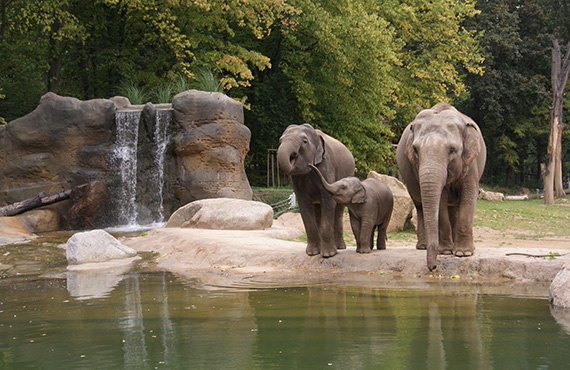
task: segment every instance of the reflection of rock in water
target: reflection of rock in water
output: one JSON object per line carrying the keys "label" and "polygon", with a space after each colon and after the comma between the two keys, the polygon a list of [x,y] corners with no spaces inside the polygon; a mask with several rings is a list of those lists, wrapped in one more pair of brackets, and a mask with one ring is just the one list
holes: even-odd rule
{"label": "reflection of rock in water", "polygon": [[570,309],[566,308],[563,308],[551,305],[550,308],[551,315],[552,315],[558,324],[562,326],[565,331],[570,335]]}
{"label": "reflection of rock in water", "polygon": [[83,299],[102,298],[108,296],[110,292],[114,289],[123,278],[125,273],[131,269],[131,265],[127,265],[123,266],[120,266],[113,269],[105,270],[69,271],[67,273],[67,289],[72,297],[79,299]]}

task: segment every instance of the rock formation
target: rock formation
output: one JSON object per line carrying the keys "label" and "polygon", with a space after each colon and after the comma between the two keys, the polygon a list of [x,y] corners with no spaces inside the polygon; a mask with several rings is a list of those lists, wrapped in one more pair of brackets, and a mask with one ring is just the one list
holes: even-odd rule
{"label": "rock formation", "polygon": [[244,160],[249,148],[251,134],[249,129],[244,125],[243,109],[240,103],[220,93],[213,93],[194,90],[189,90],[175,96],[172,103],[177,130],[174,140],[177,162],[178,177],[180,181],[177,191],[177,196],[183,205],[198,199],[222,197],[245,199],[250,200],[252,196],[252,191],[245,173]]}
{"label": "rock formation", "polygon": [[103,230],[92,230],[85,232],[77,233],[70,237],[65,245],[67,262],[71,265],[75,265],[98,262],[106,262],[110,260],[130,258],[136,256],[137,252],[131,248],[123,245],[111,235]]}
{"label": "rock formation", "polygon": [[566,263],[563,267],[558,273],[553,280],[550,286],[549,291],[550,300],[553,306],[561,307],[566,309],[570,309],[570,264]]}
{"label": "rock formation", "polygon": [[273,220],[273,209],[267,204],[260,202],[237,199],[229,199],[220,198],[216,199],[205,199],[192,202],[182,207],[171,216],[166,227],[177,227],[228,230],[259,230],[271,228]]}
{"label": "rock formation", "polygon": [[[173,104],[159,105],[131,106],[126,98],[118,97],[85,101],[49,93],[42,97],[37,108],[29,114],[0,127],[0,163],[6,164],[0,167],[0,207],[32,197],[41,192],[49,194],[71,189],[82,184],[98,181],[106,186],[111,204],[110,224],[118,225],[122,221],[118,213],[125,208],[124,202],[132,202],[129,206],[135,209],[137,223],[144,224],[164,219],[181,206],[198,199],[225,197],[251,200],[252,193],[244,168],[244,158],[249,148],[250,130],[244,125],[242,104],[220,93],[212,93],[190,90],[175,96]],[[66,200],[50,206],[58,215],[60,224],[73,228],[103,227],[107,221],[93,222],[94,214],[88,215],[89,221],[78,214],[101,206],[103,197],[98,197],[100,204],[90,208],[86,205],[94,199],[92,191],[80,204]],[[127,148],[118,143],[118,115],[125,111],[137,118],[133,143]],[[134,172],[126,174],[137,181],[132,196],[126,196],[122,188],[125,181],[121,172],[124,159],[119,157],[125,149],[133,150]],[[160,159],[150,148],[150,143],[155,141],[159,135],[166,135]],[[168,125],[158,127],[164,114],[175,120]],[[159,178],[150,170],[156,168],[158,159],[162,161]]]}

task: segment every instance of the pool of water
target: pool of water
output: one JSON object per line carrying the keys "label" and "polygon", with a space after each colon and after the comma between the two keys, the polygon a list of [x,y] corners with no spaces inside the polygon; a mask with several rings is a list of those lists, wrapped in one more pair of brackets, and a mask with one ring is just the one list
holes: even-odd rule
{"label": "pool of water", "polygon": [[231,369],[380,369],[564,369],[570,364],[570,323],[550,308],[547,299],[500,294],[477,293],[477,289],[450,288],[435,284],[429,289],[392,288],[373,284],[329,283],[296,284],[278,287],[253,283],[227,287],[209,285],[163,272],[129,272],[92,275],[68,273],[52,278],[27,277],[0,279],[0,368],[87,369],[145,369],[168,368]]}

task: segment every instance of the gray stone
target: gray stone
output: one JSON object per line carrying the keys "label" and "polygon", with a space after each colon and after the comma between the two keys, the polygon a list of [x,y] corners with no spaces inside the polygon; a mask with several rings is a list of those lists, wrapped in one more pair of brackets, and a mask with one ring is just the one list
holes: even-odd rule
{"label": "gray stone", "polygon": [[74,265],[97,262],[105,262],[110,260],[128,258],[136,256],[136,251],[122,244],[110,234],[103,230],[93,230],[91,231],[77,233],[70,237],[65,246],[66,250],[66,257],[69,264]]}
{"label": "gray stone", "polygon": [[379,174],[372,170],[368,175],[368,178],[376,178],[388,185],[392,192],[394,200],[394,202],[392,214],[387,232],[400,231],[405,229],[410,221],[412,216],[412,211],[414,208],[413,202],[406,189],[405,185],[397,179],[387,175]]}
{"label": "gray stone", "polygon": [[237,230],[259,230],[266,229],[272,226],[273,218],[273,209],[268,205],[262,202],[250,201],[240,199],[218,198],[216,199],[205,199],[192,202],[178,209],[170,218],[166,226],[167,227]]}
{"label": "gray stone", "polygon": [[249,148],[251,133],[244,123],[242,104],[221,93],[215,93],[193,90],[189,90],[175,96],[172,103],[174,118],[179,128],[174,140],[178,168],[177,169],[179,181],[177,189],[177,196],[183,205],[200,199],[224,197],[251,200],[252,192],[245,172],[244,161]]}
{"label": "gray stone", "polygon": [[550,300],[553,305],[559,307],[566,308],[570,308],[570,263],[566,263],[563,267],[558,273],[553,280],[550,286],[549,291]]}

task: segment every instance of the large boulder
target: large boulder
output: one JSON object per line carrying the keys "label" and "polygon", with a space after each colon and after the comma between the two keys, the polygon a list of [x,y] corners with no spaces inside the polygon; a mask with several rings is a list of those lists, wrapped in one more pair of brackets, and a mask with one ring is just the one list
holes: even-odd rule
{"label": "large boulder", "polygon": [[70,237],[65,245],[66,253],[66,257],[69,265],[76,265],[88,263],[105,262],[117,259],[123,259],[135,257],[138,253],[130,247],[125,246],[104,230],[94,230],[90,231],[77,233]]}
{"label": "large boulder", "polygon": [[391,190],[393,195],[394,201],[393,209],[391,218],[387,232],[400,231],[405,230],[411,219],[414,207],[413,202],[407,191],[405,185],[397,179],[391,176],[380,174],[374,171],[370,171],[367,178],[375,178],[385,183]]}
{"label": "large boulder", "polygon": [[563,267],[558,273],[553,280],[550,286],[549,291],[550,300],[553,305],[559,307],[566,308],[570,308],[570,264],[566,263]]}
{"label": "large boulder", "polygon": [[273,220],[273,209],[267,204],[260,202],[237,199],[219,198],[217,199],[205,199],[192,202],[180,208],[171,216],[166,225],[168,227],[237,230],[259,230],[271,228]]}
{"label": "large boulder", "polygon": [[251,132],[244,124],[243,108],[241,103],[221,93],[217,93],[189,90],[175,96],[172,103],[174,119],[178,127],[178,131],[174,139],[175,150],[177,158],[179,184],[177,190],[177,198],[184,204],[201,199],[225,197],[252,200],[252,192],[244,168],[244,161],[249,148]]}

